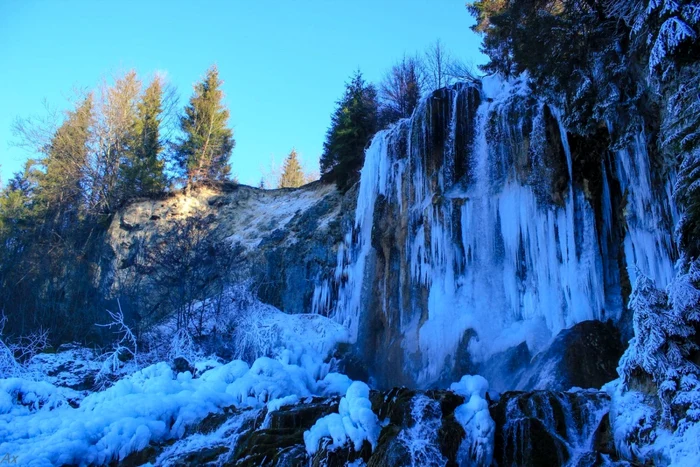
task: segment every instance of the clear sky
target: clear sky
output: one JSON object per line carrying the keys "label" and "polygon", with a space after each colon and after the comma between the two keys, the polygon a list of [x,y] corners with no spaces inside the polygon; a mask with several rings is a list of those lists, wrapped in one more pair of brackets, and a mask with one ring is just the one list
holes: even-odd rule
{"label": "clear sky", "polygon": [[486,60],[478,51],[480,39],[468,28],[473,22],[462,0],[330,0],[162,1],[0,0],[0,176],[4,182],[21,167],[28,154],[12,145],[11,124],[16,117],[42,114],[44,99],[57,108],[68,107],[67,97],[75,86],[94,88],[104,76],[133,68],[143,77],[162,70],[181,95],[180,105],[185,105],[193,85],[213,62],[218,65],[236,142],[232,158],[233,171],[242,183],[257,184],[273,156],[279,163],[294,146],[307,167],[317,169],[324,138],[336,100],[342,95],[346,79],[359,67],[369,81],[377,82],[401,55],[422,51],[439,37],[454,57],[477,64]]}

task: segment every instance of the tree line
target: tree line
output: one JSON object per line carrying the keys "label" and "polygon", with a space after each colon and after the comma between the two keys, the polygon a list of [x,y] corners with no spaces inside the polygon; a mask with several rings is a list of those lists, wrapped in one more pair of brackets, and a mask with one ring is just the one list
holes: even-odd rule
{"label": "tree line", "polygon": [[438,40],[425,51],[423,55],[405,55],[390,68],[378,85],[366,82],[360,69],[356,71],[345,85],[344,95],[336,102],[336,108],[331,117],[331,124],[327,131],[320,162],[322,179],[335,181],[341,191],[349,188],[357,179],[364,160],[364,150],[372,137],[378,131],[404,118],[410,117],[423,96],[458,80],[473,80],[475,76],[470,66],[452,58],[443,44]]}
{"label": "tree line", "polygon": [[[105,236],[113,217],[125,203],[140,197],[160,197],[182,187],[187,190],[201,183],[224,183],[232,181],[230,159],[235,143],[217,67],[212,66],[195,86],[187,104],[180,110],[175,90],[158,74],[146,82],[132,70],[100,85],[96,90],[78,93],[71,108],[61,114],[50,111],[39,117],[17,119],[13,129],[19,145],[35,155],[6,184],[0,194],[0,314],[9,317],[4,332],[19,336],[39,328],[50,329],[54,341],[100,339],[93,324],[101,319],[107,305],[100,291]],[[357,180],[367,143],[378,130],[412,114],[422,96],[454,80],[471,76],[468,68],[457,64],[438,40],[423,56],[403,56],[387,73],[378,85],[366,82],[359,70],[350,78],[331,118],[320,162],[322,177],[345,190]],[[309,182],[312,177],[304,171],[294,148],[268,187],[293,188]],[[181,278],[186,276],[177,268],[172,268]],[[182,232],[190,233],[198,229],[182,228]],[[124,296],[125,303],[136,299]]]}
{"label": "tree line", "polygon": [[36,154],[7,183],[0,196],[0,313],[8,317],[6,332],[20,335],[39,327],[48,328],[60,339],[89,335],[102,299],[97,291],[102,240],[112,217],[124,203],[133,198],[159,196],[177,185],[190,187],[198,183],[224,182],[230,179],[230,156],[235,144],[232,131],[228,126],[229,112],[223,102],[222,82],[216,67],[212,66],[195,86],[193,94],[183,111],[179,114],[174,90],[158,75],[145,84],[133,70],[117,77],[112,84],[103,83],[97,90],[80,93],[71,109],[60,115],[49,112],[45,117],[17,119],[13,129],[20,145]]}

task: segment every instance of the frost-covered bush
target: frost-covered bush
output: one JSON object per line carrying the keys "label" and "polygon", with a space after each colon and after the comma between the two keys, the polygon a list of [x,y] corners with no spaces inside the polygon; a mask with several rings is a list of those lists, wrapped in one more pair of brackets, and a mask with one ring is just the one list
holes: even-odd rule
{"label": "frost-covered bush", "polygon": [[0,378],[17,377],[22,376],[27,377],[29,372],[27,368],[27,363],[36,355],[48,347],[48,331],[41,329],[41,328],[26,336],[20,336],[17,340],[11,341],[2,335],[3,333],[7,319],[3,312],[0,316]]}
{"label": "frost-covered bush", "polygon": [[23,368],[16,359],[13,352],[5,343],[0,336],[0,377],[6,378],[11,377],[18,376],[23,373]]}
{"label": "frost-covered bush", "polygon": [[318,314],[287,314],[271,305],[263,303],[252,294],[246,284],[227,287],[217,299],[220,303],[215,313],[206,300],[192,304],[192,310],[208,309],[197,328],[193,326],[178,326],[174,319],[167,320],[144,334],[142,347],[147,347],[151,362],[182,356],[193,362],[203,354],[217,354],[251,363],[260,357],[279,358],[284,354],[293,361],[301,358],[303,354],[312,354],[326,358],[337,343],[347,342],[349,338],[347,330],[338,323]]}
{"label": "frost-covered bush", "polygon": [[194,362],[200,360],[204,355],[195,343],[191,333],[185,328],[181,328],[174,333],[168,351],[168,361],[173,361],[179,357],[185,358],[189,362]]}
{"label": "frost-covered bush", "polygon": [[698,380],[700,369],[688,357],[698,348],[694,341],[695,328],[700,322],[700,293],[695,285],[699,283],[700,273],[695,262],[686,273],[678,275],[669,286],[668,293],[658,290],[650,279],[638,272],[638,277],[628,305],[633,312],[633,323],[635,335],[621,359],[618,371],[626,388],[637,378],[645,374],[651,377],[657,389],[657,393],[662,409],[662,418],[666,424],[683,428],[689,423],[700,421],[700,396]]}

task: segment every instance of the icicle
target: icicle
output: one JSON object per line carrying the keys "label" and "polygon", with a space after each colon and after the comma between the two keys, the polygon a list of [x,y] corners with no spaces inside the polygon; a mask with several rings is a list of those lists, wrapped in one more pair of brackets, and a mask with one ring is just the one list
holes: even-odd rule
{"label": "icicle", "polygon": [[[634,136],[628,147],[616,151],[615,158],[617,176],[625,203],[625,215],[627,223],[627,230],[624,241],[624,249],[628,273],[631,283],[635,282],[637,268],[654,281],[658,287],[664,287],[669,284],[674,274],[674,243],[671,226],[677,215],[671,201],[668,180],[660,197],[652,187],[649,157],[646,145],[646,137],[642,128]],[[613,127],[612,123],[608,122],[608,130],[612,133]]]}
{"label": "icicle", "polygon": [[[624,192],[630,193],[627,235],[624,246],[627,258],[658,265],[657,277],[670,276],[671,238],[652,231],[639,221],[641,211],[654,205],[650,180],[639,175],[649,168],[642,148],[635,149],[634,157],[616,157],[615,175],[602,165],[602,233],[598,233],[595,212],[582,189],[573,183],[574,164],[566,130],[556,109],[551,110],[558,125],[569,178],[562,206],[543,201],[539,188],[515,166],[516,152],[529,143],[534,170],[547,170],[543,157],[548,145],[543,103],[536,103],[531,133],[525,135],[527,109],[517,107],[530,98],[524,81],[507,82],[492,78],[485,80],[480,107],[465,113],[474,120],[475,135],[466,147],[468,154],[458,154],[458,106],[470,86],[456,86],[444,91],[445,103],[423,99],[412,118],[376,135],[366,153],[353,226],[338,249],[338,265],[330,283],[320,283],[314,294],[313,311],[331,309],[330,316],[347,326],[355,339],[361,315],[379,313],[399,320],[390,323],[393,338],[400,334],[407,371],[420,386],[435,382],[454,358],[459,346],[467,345],[471,359],[477,362],[526,341],[531,352],[539,351],[561,330],[584,320],[616,317],[622,308],[617,267],[608,260],[608,248],[615,248],[611,234],[615,221],[608,177],[616,175]],[[402,229],[403,243],[397,246],[399,263],[383,277],[374,277],[372,235],[376,200],[380,194],[395,205],[393,225]],[[434,147],[435,105],[444,105],[441,111],[449,112],[442,147]],[[468,187],[455,180],[455,162],[459,157],[470,168]],[[389,148],[405,147],[405,153],[390,154]],[[330,303],[330,290],[339,290],[334,303]],[[398,288],[398,299],[388,296]],[[662,222],[660,211],[652,219]]]}
{"label": "icicle", "polygon": [[343,280],[335,308],[331,316],[350,330],[352,342],[356,340],[360,313],[360,308],[363,296],[363,287],[366,261],[371,249],[371,243],[372,223],[375,203],[378,195],[386,193],[389,164],[387,150],[387,141],[388,133],[384,131],[377,134],[365,154],[365,162],[361,172],[360,187],[355,214],[354,228],[359,234],[358,244],[352,244],[352,234],[348,233],[345,237],[345,244],[340,247],[338,254],[338,265],[336,271],[336,280]]}

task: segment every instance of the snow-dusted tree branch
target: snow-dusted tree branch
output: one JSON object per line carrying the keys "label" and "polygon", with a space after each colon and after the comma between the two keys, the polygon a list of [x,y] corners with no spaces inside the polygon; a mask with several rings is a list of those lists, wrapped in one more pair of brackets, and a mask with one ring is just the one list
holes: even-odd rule
{"label": "snow-dusted tree branch", "polygon": [[122,362],[125,357],[132,360],[136,360],[138,351],[137,340],[134,334],[128,325],[124,322],[124,317],[119,300],[117,300],[118,312],[107,311],[112,321],[106,324],[96,324],[96,326],[114,329],[117,338],[113,345],[113,351],[105,353],[102,366],[96,378],[96,382],[103,387],[107,384],[110,376],[116,374],[122,368]]}

